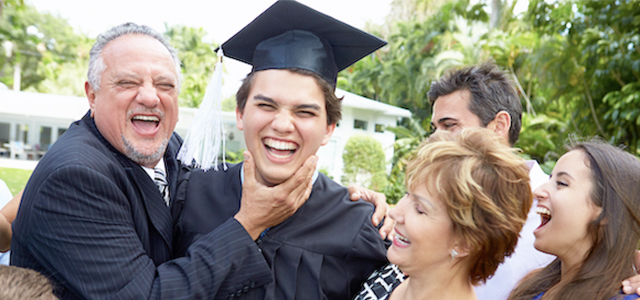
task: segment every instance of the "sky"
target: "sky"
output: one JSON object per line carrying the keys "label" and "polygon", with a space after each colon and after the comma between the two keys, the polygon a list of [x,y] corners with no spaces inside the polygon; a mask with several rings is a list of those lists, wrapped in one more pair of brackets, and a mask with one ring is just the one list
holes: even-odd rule
{"label": "sky", "polygon": [[[164,31],[164,23],[194,27],[201,27],[210,34],[204,38],[209,42],[213,41],[219,44],[225,41],[269,7],[276,0],[114,0],[25,0],[41,12],[48,12],[66,19],[76,31],[94,39],[100,33],[116,25],[129,21],[150,26],[160,32]],[[381,24],[389,12],[391,0],[298,0],[299,2],[362,30],[367,22]],[[226,75],[223,96],[227,97],[235,93],[240,81],[250,70],[250,66],[227,58],[225,62]]]}

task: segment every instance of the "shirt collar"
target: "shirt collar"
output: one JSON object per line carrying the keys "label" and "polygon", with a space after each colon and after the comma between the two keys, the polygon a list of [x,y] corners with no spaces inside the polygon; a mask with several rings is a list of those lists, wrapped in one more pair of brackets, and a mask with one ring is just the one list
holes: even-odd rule
{"label": "shirt collar", "polygon": [[162,170],[164,174],[166,174],[166,170],[163,157],[161,158],[157,165],[153,168],[145,167],[147,166],[140,165],[147,174],[153,181],[155,178],[155,173],[154,169],[157,168],[161,169]]}

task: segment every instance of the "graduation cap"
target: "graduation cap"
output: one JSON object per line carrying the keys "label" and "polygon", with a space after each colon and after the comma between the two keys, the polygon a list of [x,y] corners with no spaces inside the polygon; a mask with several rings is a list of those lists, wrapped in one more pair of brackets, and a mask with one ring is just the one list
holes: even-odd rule
{"label": "graduation cap", "polygon": [[300,68],[316,73],[335,87],[338,72],[342,70],[386,44],[383,40],[292,0],[282,0],[275,3],[221,46],[226,56],[253,65],[253,71],[272,69]]}
{"label": "graduation cap", "polygon": [[[252,72],[271,69],[303,69],[316,73],[335,88],[338,72],[342,70],[386,44],[383,40],[292,0],[279,0],[232,37],[220,46],[224,55],[252,65]],[[199,110],[188,132],[178,157],[184,164],[191,164],[195,157],[195,166],[209,169],[212,163],[217,164],[217,157],[221,143],[224,156],[224,137],[214,132],[220,132],[223,128],[220,113],[220,66],[217,65],[212,82],[207,89]],[[218,95],[213,96],[209,95],[211,86],[216,86]]]}

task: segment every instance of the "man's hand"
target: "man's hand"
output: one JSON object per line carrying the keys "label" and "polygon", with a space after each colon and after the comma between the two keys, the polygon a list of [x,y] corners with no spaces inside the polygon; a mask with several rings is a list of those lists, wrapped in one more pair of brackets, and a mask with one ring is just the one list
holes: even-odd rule
{"label": "man's hand", "polygon": [[309,157],[301,167],[288,179],[284,182],[273,187],[268,187],[261,184],[255,179],[255,164],[252,155],[249,151],[245,151],[243,168],[244,172],[244,179],[240,211],[234,217],[241,224],[255,241],[263,231],[269,228],[279,224],[294,214],[301,205],[304,204],[309,197],[312,186],[312,179],[316,166],[317,160],[317,156],[313,155]]}
{"label": "man's hand", "polygon": [[[622,283],[622,289],[625,294],[632,294],[636,293],[636,294],[640,295],[640,275],[636,275],[632,277],[627,279],[625,279]],[[635,253],[635,259],[636,271],[640,265],[640,251],[636,250]]]}
{"label": "man's hand", "polygon": [[378,226],[378,225],[384,217],[384,223],[379,232],[382,238],[385,239],[390,233],[394,226],[395,222],[388,216],[390,208],[386,201],[386,197],[384,194],[377,192],[355,185],[350,185],[348,188],[351,200],[356,201],[362,199],[375,205],[375,210],[372,219],[373,226]]}

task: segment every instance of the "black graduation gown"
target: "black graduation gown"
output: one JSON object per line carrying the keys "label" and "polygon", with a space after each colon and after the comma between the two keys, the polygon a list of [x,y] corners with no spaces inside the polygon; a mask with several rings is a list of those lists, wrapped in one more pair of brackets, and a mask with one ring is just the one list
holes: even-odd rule
{"label": "black graduation gown", "polygon": [[[374,208],[372,204],[363,201],[351,202],[347,189],[320,173],[316,180],[309,200],[291,217],[279,225],[268,229],[257,242],[270,266],[275,282],[260,289],[252,289],[247,292],[238,290],[234,297],[246,299],[351,299],[360,289],[361,285],[370,273],[386,263],[385,246],[376,229],[370,221]],[[239,209],[242,191],[241,174],[242,164],[233,165],[226,171],[214,171],[204,172],[196,169],[184,175],[178,192],[174,213],[176,214],[175,249],[177,257],[183,255],[188,247],[197,237],[210,231],[234,216]]]}

